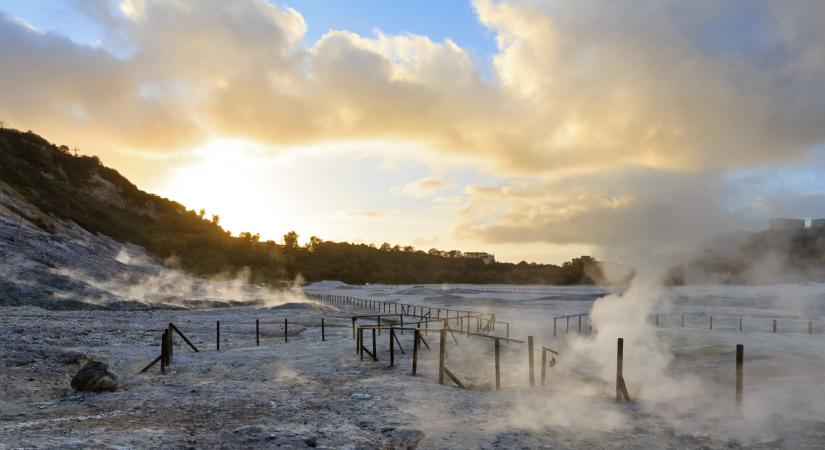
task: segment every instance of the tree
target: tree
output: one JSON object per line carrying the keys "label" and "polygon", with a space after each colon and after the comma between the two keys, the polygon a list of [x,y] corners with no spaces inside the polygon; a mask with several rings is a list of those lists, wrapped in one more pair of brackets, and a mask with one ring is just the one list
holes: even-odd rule
{"label": "tree", "polygon": [[204,217],[206,212],[205,209],[201,208],[198,213],[198,216],[201,220]]}
{"label": "tree", "polygon": [[217,225],[219,225],[220,220],[220,216],[215,214],[213,214],[211,218],[211,220],[212,224]]}
{"label": "tree", "polygon": [[380,247],[379,249],[382,251],[387,252],[391,251],[392,247],[390,243],[384,242]]}
{"label": "tree", "polygon": [[294,231],[290,231],[283,236],[284,244],[286,248],[290,249],[294,249],[298,248],[298,239],[299,235]]}
{"label": "tree", "polygon": [[403,247],[403,251],[406,253],[413,253],[415,250],[413,246],[409,246],[409,245]]}
{"label": "tree", "polygon": [[321,239],[316,236],[310,236],[309,241],[306,245],[307,250],[311,252],[314,252],[317,247],[322,241]]}

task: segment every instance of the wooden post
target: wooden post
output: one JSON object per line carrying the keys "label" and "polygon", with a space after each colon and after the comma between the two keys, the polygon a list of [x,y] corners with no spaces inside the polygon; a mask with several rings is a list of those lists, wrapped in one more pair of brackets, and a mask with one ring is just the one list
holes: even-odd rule
{"label": "wooden post", "polygon": [[776,333],[777,331],[777,320],[775,319],[773,319],[773,333]]}
{"label": "wooden post", "polygon": [[440,342],[439,361],[439,365],[438,380],[439,384],[444,384],[444,371],[445,367],[446,347],[446,329],[440,329]]}
{"label": "wooden post", "polygon": [[541,369],[541,385],[545,387],[546,371],[546,359],[547,351],[542,348]]}
{"label": "wooden post", "polygon": [[356,337],[356,323],[357,319],[356,317],[352,317],[352,331],[353,339],[357,338]]}
{"label": "wooden post", "polygon": [[570,316],[566,316],[566,334],[570,333],[569,332],[569,322]]}
{"label": "wooden post", "polygon": [[533,336],[528,336],[528,351],[529,373],[529,382],[531,387],[534,386],[534,361],[533,340]]}
{"label": "wooden post", "polygon": [[161,370],[161,374],[164,375],[166,374],[166,347],[165,343],[167,330],[163,332],[161,339],[161,354],[160,358]]}
{"label": "wooden post", "polygon": [[554,317],[553,322],[553,335],[554,337],[558,334],[556,334],[557,322],[558,317]]}
{"label": "wooden post", "polygon": [[500,339],[496,338],[495,341],[495,388],[497,391],[500,390]]}
{"label": "wooden post", "polygon": [[420,332],[416,329],[414,332],[413,354],[412,357],[412,370],[411,375],[415,376],[417,371],[417,358],[419,346],[419,340]]}
{"label": "wooden post", "polygon": [[173,337],[172,330],[167,327],[166,334],[167,356],[167,365],[171,365],[173,358]]}
{"label": "wooden post", "polygon": [[743,324],[742,316],[740,316],[739,321],[739,330],[741,333],[742,329],[742,322]]}
{"label": "wooden post", "polygon": [[377,357],[376,344],[376,329],[372,327],[372,351],[373,361],[378,361]]}
{"label": "wooden post", "polygon": [[617,366],[616,389],[616,402],[629,401],[630,399],[627,392],[626,385],[623,376],[623,338],[618,338],[617,343]]}
{"label": "wooden post", "polygon": [[259,319],[256,319],[256,346],[259,346],[260,344],[260,328]]}
{"label": "wooden post", "polygon": [[358,350],[359,356],[361,361],[363,361],[363,333],[364,329],[360,327],[359,327],[357,332],[358,338],[357,337],[358,345]]}
{"label": "wooden post", "polygon": [[220,320],[216,321],[216,347],[217,351],[220,351]]}
{"label": "wooden post", "polygon": [[713,330],[713,320],[712,316],[709,316],[709,329]]}
{"label": "wooden post", "polygon": [[324,318],[321,318],[321,333],[322,341],[325,341],[325,327]]}
{"label": "wooden post", "polygon": [[287,343],[288,341],[288,320],[286,317],[284,320],[284,342]]}
{"label": "wooden post", "polygon": [[388,367],[394,367],[394,342],[395,336],[394,329],[390,327],[390,343],[389,347],[390,351],[390,366]]}
{"label": "wooden post", "polygon": [[737,412],[741,414],[742,403],[743,397],[743,365],[744,355],[743,357],[744,349],[743,344],[737,344],[736,349],[736,402]]}
{"label": "wooden post", "polygon": [[582,320],[582,315],[578,315],[578,334],[581,335],[581,327],[582,323],[581,318]]}
{"label": "wooden post", "polygon": [[510,327],[509,323],[510,322],[506,323],[506,338],[509,339],[510,337]]}

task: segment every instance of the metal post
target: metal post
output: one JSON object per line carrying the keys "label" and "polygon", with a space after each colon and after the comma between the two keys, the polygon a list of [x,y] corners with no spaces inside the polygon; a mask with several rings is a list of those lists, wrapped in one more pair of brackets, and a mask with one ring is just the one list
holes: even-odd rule
{"label": "metal post", "polygon": [[557,322],[558,317],[554,317],[553,322],[553,335],[554,337],[558,334],[556,334]]}
{"label": "metal post", "polygon": [[216,321],[216,347],[217,351],[220,351],[220,320]]}
{"label": "metal post", "polygon": [[288,320],[286,317],[284,320],[284,342],[287,343],[288,341]]}
{"label": "metal post", "polygon": [[321,329],[322,341],[325,341],[325,327],[324,318],[321,318]]}
{"label": "metal post", "polygon": [[709,329],[713,330],[713,320],[712,316],[709,316]]}
{"label": "metal post", "polygon": [[259,346],[260,344],[260,328],[259,319],[256,319],[256,346]]}
{"label": "metal post", "polygon": [[570,333],[569,332],[569,322],[570,316],[566,316],[566,334]]}

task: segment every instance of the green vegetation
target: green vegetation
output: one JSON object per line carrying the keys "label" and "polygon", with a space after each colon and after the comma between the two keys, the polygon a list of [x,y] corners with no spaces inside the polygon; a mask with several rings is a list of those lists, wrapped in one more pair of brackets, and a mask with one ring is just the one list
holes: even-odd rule
{"label": "green vegetation", "polygon": [[207,218],[204,210],[188,210],[181,204],[140,190],[116,171],[102,165],[97,157],[79,155],[65,146],[55,146],[34,133],[0,128],[0,179],[4,184],[3,188],[19,195],[39,209],[43,214],[15,211],[48,232],[55,232],[56,220],[70,220],[91,232],[105,234],[119,241],[140,245],[162,260],[176,261],[186,271],[201,276],[232,275],[246,268],[250,270],[250,281],[257,283],[280,284],[301,276],[308,281],[331,279],[352,283],[440,283],[445,282],[566,284],[591,283],[601,278],[597,261],[587,257],[577,258],[560,266],[530,263],[490,263],[464,258],[459,251],[442,251],[435,249],[425,252],[386,243],[380,246],[323,241],[313,235],[304,246],[300,246],[298,233],[290,232],[285,235],[283,245],[260,240],[260,235],[245,231],[235,238],[220,226],[220,217],[216,215]]}

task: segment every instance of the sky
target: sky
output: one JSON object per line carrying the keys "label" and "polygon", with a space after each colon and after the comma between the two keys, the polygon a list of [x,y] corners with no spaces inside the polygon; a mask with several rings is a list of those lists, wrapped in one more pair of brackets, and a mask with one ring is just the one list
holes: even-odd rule
{"label": "sky", "polygon": [[142,188],[219,216],[228,230],[259,232],[264,239],[278,240],[289,230],[323,239],[495,253],[498,260],[558,263],[583,254],[616,260],[640,248],[673,249],[692,246],[722,231],[763,229],[771,217],[825,218],[825,56],[825,2],[626,0],[586,0],[312,1],[0,0],[0,117],[8,126],[35,131],[49,140],[97,155]]}

